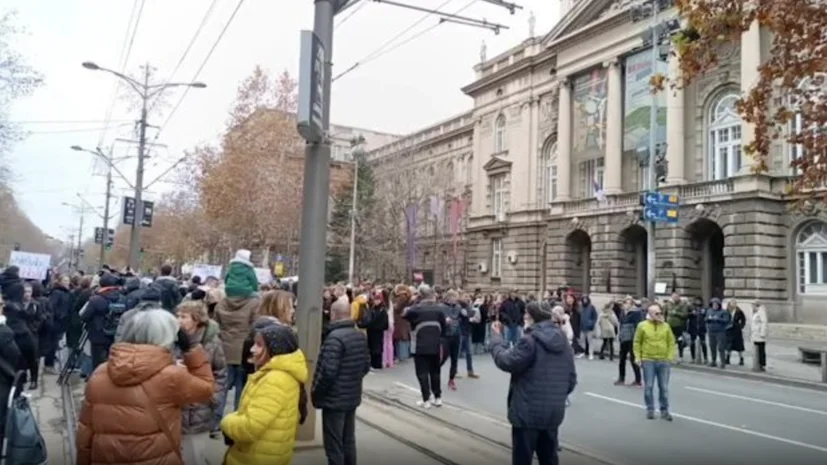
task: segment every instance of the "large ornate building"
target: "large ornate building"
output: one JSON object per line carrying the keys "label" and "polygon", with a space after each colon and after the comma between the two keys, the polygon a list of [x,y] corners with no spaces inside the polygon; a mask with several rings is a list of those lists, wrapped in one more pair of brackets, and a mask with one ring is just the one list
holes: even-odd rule
{"label": "large ornate building", "polygon": [[[468,179],[473,181],[466,236],[467,287],[488,290],[516,289],[536,292],[567,284],[599,301],[628,294],[643,295],[647,280],[646,230],[641,220],[640,192],[647,189],[647,168],[640,162],[649,152],[651,49],[643,46],[642,34],[649,25],[630,21],[630,1],[579,0],[564,14],[560,22],[543,37],[532,37],[513,48],[476,66],[477,79],[461,90],[475,100],[471,113],[462,115],[462,140],[473,139],[466,156],[473,160]],[[796,150],[780,139],[772,148],[770,171],[762,175],[751,174],[751,162],[740,148],[750,140],[755,129],[740,120],[733,103],[757,78],[757,67],[769,51],[767,35],[756,27],[745,33],[740,44],[723,50],[719,66],[684,89],[664,91],[658,97],[656,140],[664,148],[669,170],[661,191],[679,196],[679,224],[656,227],[656,281],[687,296],[736,298],[748,312],[756,299],[762,301],[776,321],[827,322],[823,309],[827,288],[827,218],[818,212],[792,212],[783,193],[792,173],[788,165]],[[433,128],[417,136],[417,144],[424,147],[445,139],[445,134]],[[657,71],[674,75],[677,63],[671,58]],[[676,13],[667,10],[664,20]]]}

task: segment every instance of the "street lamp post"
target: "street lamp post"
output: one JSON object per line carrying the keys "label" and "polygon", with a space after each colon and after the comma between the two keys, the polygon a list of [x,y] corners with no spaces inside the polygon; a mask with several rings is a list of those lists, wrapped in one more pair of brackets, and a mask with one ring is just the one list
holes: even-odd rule
{"label": "street lamp post", "polygon": [[104,235],[100,245],[99,258],[99,267],[103,267],[105,260],[105,254],[108,237],[108,227],[110,216],[109,212],[111,200],[112,177],[113,163],[111,149],[109,155],[104,154],[100,147],[95,150],[88,150],[76,145],[71,147],[72,150],[91,153],[104,159],[107,163],[106,185],[104,211],[102,216],[103,224],[103,231]]}
{"label": "street lamp post", "polygon": [[139,135],[138,160],[134,188],[135,212],[130,234],[129,259],[129,265],[134,271],[140,267],[140,237],[143,219],[144,208],[142,200],[143,190],[144,163],[146,146],[146,136],[148,112],[148,101],[162,93],[166,89],[173,87],[182,87],[205,88],[206,84],[200,82],[186,83],[175,83],[153,84],[149,83],[150,68],[148,64],[145,66],[143,80],[139,81],[122,73],[98,65],[93,62],[85,62],[81,65],[87,69],[95,71],[105,71],[127,82],[133,90],[137,92],[142,101],[141,112],[141,117],[139,121]]}

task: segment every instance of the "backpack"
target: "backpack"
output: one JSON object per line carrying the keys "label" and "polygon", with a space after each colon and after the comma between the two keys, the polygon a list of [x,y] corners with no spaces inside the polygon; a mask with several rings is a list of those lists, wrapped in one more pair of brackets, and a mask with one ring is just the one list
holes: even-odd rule
{"label": "backpack", "polygon": [[124,296],[119,296],[116,301],[110,301],[108,310],[103,319],[103,327],[102,331],[104,335],[114,338],[116,334],[122,316],[126,311],[126,300]]}
{"label": "backpack", "polygon": [[24,372],[19,372],[15,377],[12,391],[8,400],[9,406],[5,423],[5,442],[3,446],[3,455],[2,460],[4,464],[27,465],[45,465],[48,461],[46,443],[41,433],[28,396],[19,392],[20,382]]}

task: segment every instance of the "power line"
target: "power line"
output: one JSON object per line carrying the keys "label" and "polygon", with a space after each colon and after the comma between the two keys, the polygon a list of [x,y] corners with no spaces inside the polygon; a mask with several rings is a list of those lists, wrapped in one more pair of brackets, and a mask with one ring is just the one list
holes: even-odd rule
{"label": "power line", "polygon": [[339,27],[341,26],[347,21],[351,18],[362,8],[367,4],[367,1],[363,1],[354,7],[349,14],[342,18],[335,26],[335,27]]}
{"label": "power line", "polygon": [[[424,15],[405,29],[393,37],[369,54],[346,69],[341,73],[332,78],[332,83],[363,65],[375,60],[403,46],[424,35],[443,24],[442,22],[437,23],[427,28],[422,30],[401,42],[396,41],[434,15],[440,13],[442,9],[455,0],[447,0],[432,11]],[[451,15],[456,15],[467,9],[479,0],[472,0]]]}
{"label": "power line", "polygon": [[[48,125],[52,124],[57,125],[73,125],[96,124],[102,124],[106,123],[106,120],[20,120],[16,121],[9,121],[9,124],[26,125],[37,125],[41,124]],[[111,120],[109,122],[115,123],[130,122],[133,120]]]}
{"label": "power line", "polygon": [[[245,1],[246,0],[239,0],[239,1],[211,48],[194,75],[190,81],[191,82],[197,81],[201,73],[206,66],[217,47],[220,43],[231,24]],[[169,114],[164,122],[160,127],[155,136],[153,142],[157,141],[160,135],[178,110],[188,94],[190,87],[186,87],[178,101]]]}
{"label": "power line", "polygon": [[[213,0],[209,6],[196,30],[185,49],[181,57],[168,77],[166,81],[165,85],[171,82],[185,60],[199,36],[212,14],[219,0]],[[149,110],[150,114],[161,97],[160,92],[158,96],[153,102]]]}
{"label": "power line", "polygon": [[85,128],[63,129],[55,130],[33,131],[26,131],[27,136],[28,135],[57,134],[70,133],[99,132],[97,131],[107,130],[114,127],[122,127],[131,125],[133,123],[125,123],[123,124],[113,125],[90,128]]}

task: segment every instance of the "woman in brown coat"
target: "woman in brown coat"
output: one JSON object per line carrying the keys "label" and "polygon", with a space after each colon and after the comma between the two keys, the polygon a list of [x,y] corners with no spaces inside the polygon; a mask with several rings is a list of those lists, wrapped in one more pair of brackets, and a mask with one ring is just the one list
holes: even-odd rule
{"label": "woman in brown coat", "polygon": [[[182,461],[181,453],[182,409],[185,405],[208,402],[214,392],[214,381],[210,361],[199,344],[191,348],[187,335],[179,329],[179,323],[171,313],[159,308],[141,311],[125,323],[122,342],[112,345],[108,361],[100,365],[91,376],[87,385],[77,433],[77,465],[140,463],[163,465],[180,465]],[[176,344],[183,354],[184,366],[176,365],[172,354]]]}
{"label": "woman in brown coat", "polygon": [[399,284],[393,289],[392,298],[394,317],[393,338],[396,361],[403,361],[410,357],[411,326],[409,322],[402,317],[405,308],[411,305],[412,295],[411,288],[403,284]]}

